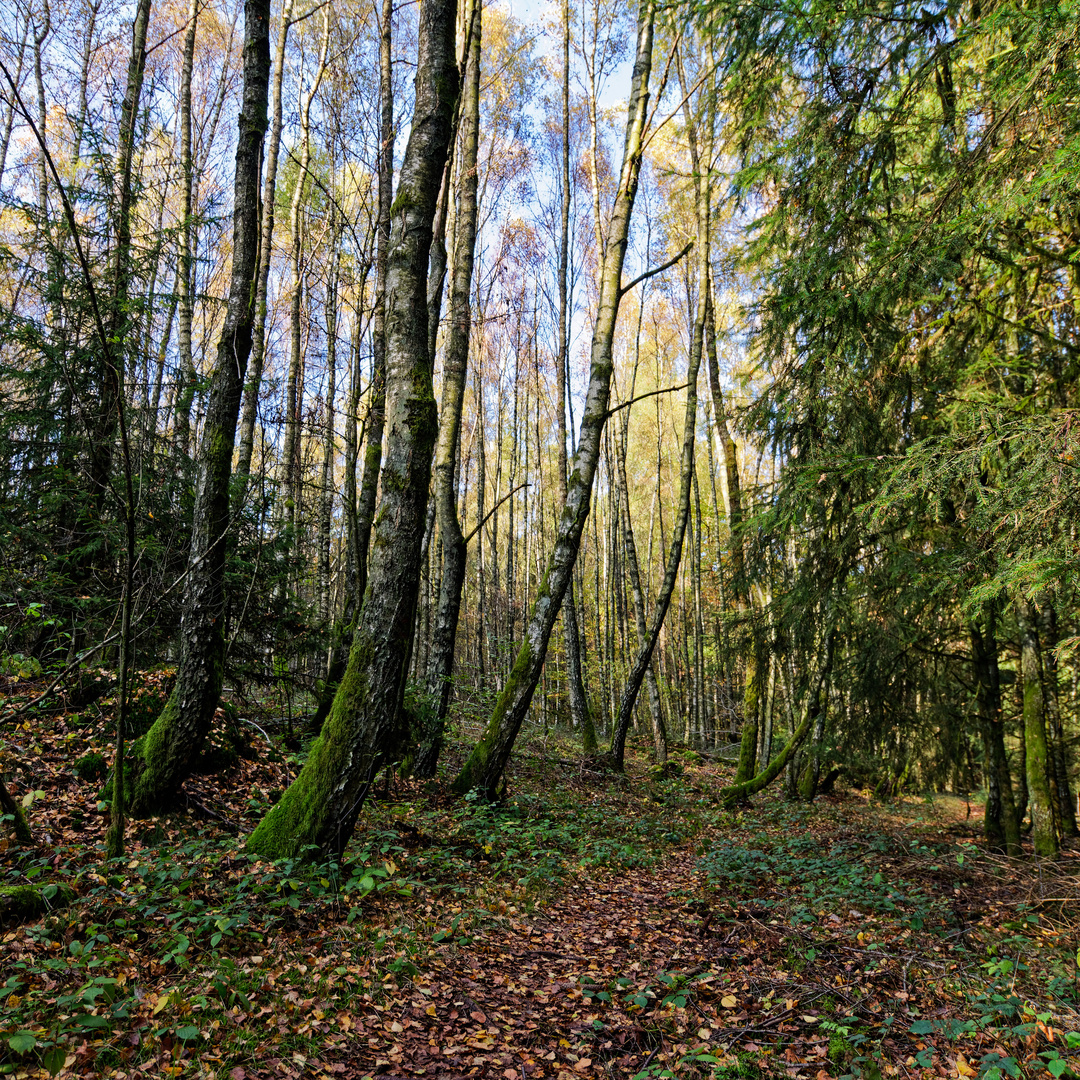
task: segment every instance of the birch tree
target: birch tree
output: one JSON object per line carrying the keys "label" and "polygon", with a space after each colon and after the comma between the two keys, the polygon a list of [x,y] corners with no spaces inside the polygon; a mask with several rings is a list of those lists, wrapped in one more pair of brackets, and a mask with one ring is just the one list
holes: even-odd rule
{"label": "birch tree", "polygon": [[229,524],[229,492],[236,427],[255,314],[254,289],[258,253],[259,179],[267,117],[267,103],[270,69],[269,40],[269,0],[246,0],[243,56],[244,80],[235,167],[233,221],[233,255],[227,311],[217,350],[217,361],[211,382],[199,456],[193,527],[180,628],[180,655],[176,686],[164,710],[141,743],[141,768],[133,786],[131,812],[146,816],[173,802],[202,747],[217,705],[224,677],[224,602],[225,540]]}
{"label": "birch tree", "polygon": [[421,0],[414,113],[393,207],[386,282],[387,442],[366,595],[347,664],[324,727],[298,777],[248,839],[248,850],[268,858],[310,853],[341,854],[347,844],[377,771],[402,749],[405,739],[400,723],[406,675],[411,658],[432,458],[437,430],[427,319],[427,272],[433,225],[448,152],[459,81],[455,52],[455,0]]}
{"label": "birch tree", "polygon": [[588,513],[608,409],[613,362],[613,342],[623,287],[621,278],[641,166],[651,70],[655,13],[653,0],[642,0],[638,17],[637,41],[619,182],[605,238],[597,313],[592,339],[590,373],[586,399],[555,543],[526,627],[523,642],[482,737],[453,783],[461,794],[475,788],[488,798],[496,798],[502,775],[539,680],[552,630],[569,584]]}

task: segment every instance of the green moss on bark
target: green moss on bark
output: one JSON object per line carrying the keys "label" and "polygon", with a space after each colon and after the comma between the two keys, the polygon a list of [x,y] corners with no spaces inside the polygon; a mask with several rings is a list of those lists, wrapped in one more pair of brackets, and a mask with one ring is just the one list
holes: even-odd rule
{"label": "green moss on bark", "polygon": [[50,911],[64,907],[71,903],[77,895],[74,889],[65,884],[40,886],[0,886],[0,927],[8,927],[34,920]]}
{"label": "green moss on bark", "polygon": [[[451,787],[454,792],[463,795],[478,787],[484,788],[487,794],[492,794],[499,777],[491,778],[489,767],[495,748],[498,744],[503,721],[521,685],[528,676],[533,654],[527,637],[522,644],[510,674],[497,700],[490,720],[484,735],[474,748]],[[506,763],[502,763],[499,770],[500,775]]]}
{"label": "green moss on bark", "polygon": [[176,750],[168,735],[178,716],[177,690],[174,689],[161,713],[144,737],[130,747],[125,774],[125,787],[130,793],[128,812],[132,818],[147,817],[168,808],[168,800],[163,794],[169,787],[168,778],[172,773],[172,760]]}
{"label": "green moss on bark", "polygon": [[371,656],[370,646],[354,645],[322,732],[312,745],[308,758],[296,779],[249,836],[246,845],[247,851],[269,860],[302,856],[317,852],[324,853],[335,847],[338,837],[334,835],[340,812],[334,797],[334,784],[350,771],[345,767],[352,748],[351,728],[364,708],[370,688],[366,672]]}

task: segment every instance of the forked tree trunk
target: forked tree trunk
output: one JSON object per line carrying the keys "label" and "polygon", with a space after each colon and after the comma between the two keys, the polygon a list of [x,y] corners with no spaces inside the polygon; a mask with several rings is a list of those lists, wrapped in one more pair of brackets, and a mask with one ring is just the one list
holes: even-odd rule
{"label": "forked tree trunk", "polygon": [[180,627],[180,658],[176,685],[168,703],[144,739],[141,750],[143,768],[132,789],[132,815],[150,815],[173,802],[201,750],[217,706],[224,675],[224,577],[226,537],[229,525],[229,494],[234,441],[255,310],[254,285],[258,253],[259,178],[267,116],[269,73],[269,0],[246,0],[243,60],[244,82],[236,155],[234,194],[233,259],[227,308],[210,389],[199,460],[191,545]]}
{"label": "forked tree trunk", "polygon": [[621,278],[640,170],[653,46],[654,0],[642,0],[638,20],[637,44],[620,177],[605,245],[596,322],[592,339],[590,376],[577,447],[569,476],[567,497],[560,518],[555,543],[525,630],[524,641],[491,716],[485,734],[469,756],[453,785],[460,794],[476,788],[487,798],[495,797],[515,740],[529,708],[543,665],[552,630],[569,584],[590,505],[593,481],[600,455],[602,434],[607,417],[613,361],[613,339],[622,290]]}
{"label": "forked tree trunk", "polygon": [[419,15],[418,57],[414,114],[394,202],[386,284],[387,445],[367,590],[348,662],[323,729],[298,777],[248,839],[248,849],[266,858],[343,852],[365,798],[379,769],[404,747],[400,721],[405,681],[412,649],[431,468],[437,425],[428,340],[426,286],[433,223],[459,86],[454,51],[455,0],[422,0]]}

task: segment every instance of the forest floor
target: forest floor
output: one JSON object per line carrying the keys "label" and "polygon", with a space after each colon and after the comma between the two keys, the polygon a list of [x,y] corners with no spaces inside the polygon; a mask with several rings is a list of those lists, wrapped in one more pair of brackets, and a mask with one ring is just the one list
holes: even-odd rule
{"label": "forest floor", "polygon": [[[442,784],[395,781],[367,809],[343,863],[315,868],[257,862],[243,853],[242,839],[298,769],[303,756],[280,723],[244,707],[242,721],[220,712],[213,772],[190,781],[186,813],[130,826],[128,856],[110,863],[104,858],[104,806],[97,801],[109,749],[108,702],[97,708],[20,717],[0,729],[0,769],[27,808],[37,845],[25,850],[0,838],[1,885],[74,886],[76,898],[41,918],[0,928],[0,1073],[18,1076],[176,1076],[242,1080],[294,1077],[568,1080],[595,1077],[1071,1077],[1080,1066],[1080,850],[1075,841],[1058,864],[1005,860],[984,851],[978,802],[947,796],[879,802],[867,792],[841,790],[808,806],[785,801],[778,786],[733,812],[722,809],[714,794],[731,777],[728,763],[676,747],[677,775],[658,780],[640,754],[620,779],[580,760],[572,743],[534,729],[518,741],[506,804],[498,809],[451,797]],[[476,733],[460,725],[444,763],[452,771]],[[151,678],[143,696],[148,714],[157,699]]]}

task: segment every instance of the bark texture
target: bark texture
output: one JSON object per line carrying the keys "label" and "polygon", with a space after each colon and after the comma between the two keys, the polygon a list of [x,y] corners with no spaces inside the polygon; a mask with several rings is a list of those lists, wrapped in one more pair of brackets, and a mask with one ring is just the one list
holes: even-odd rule
{"label": "bark texture", "polygon": [[454,651],[466,565],[466,543],[460,527],[456,497],[456,467],[471,329],[470,297],[478,214],[478,183],[479,101],[482,21],[480,0],[473,0],[460,125],[461,152],[451,290],[449,332],[444,358],[439,430],[435,461],[435,511],[441,546],[441,575],[427,674],[427,687],[436,704],[433,730],[423,733],[413,772],[420,777],[434,777],[442,746],[444,727],[451,697]]}
{"label": "bark texture", "polygon": [[1020,636],[1023,689],[1023,714],[1026,750],[1026,771],[1029,794],[1034,848],[1038,856],[1056,860],[1060,854],[1059,841],[1054,819],[1051,779],[1040,649],[1036,610],[1029,600],[1018,600],[1016,605]]}
{"label": "bark texture", "polygon": [[236,156],[234,195],[233,256],[228,303],[211,383],[199,460],[192,537],[180,630],[180,656],[176,687],[166,707],[141,743],[142,770],[133,786],[131,814],[145,816],[173,803],[203,744],[217,706],[224,675],[224,590],[225,540],[229,524],[229,491],[235,434],[245,371],[250,351],[255,308],[254,286],[259,244],[259,181],[263,142],[267,126],[267,102],[270,66],[269,35],[269,0],[246,0],[243,60],[244,82]]}
{"label": "bark texture", "polygon": [[399,718],[412,646],[431,467],[437,427],[427,323],[426,282],[433,223],[459,85],[454,53],[455,0],[423,0],[420,7],[415,109],[393,208],[386,283],[387,441],[366,595],[347,665],[325,725],[297,779],[248,839],[248,849],[266,858],[343,852],[364,800],[379,769],[404,747]]}

